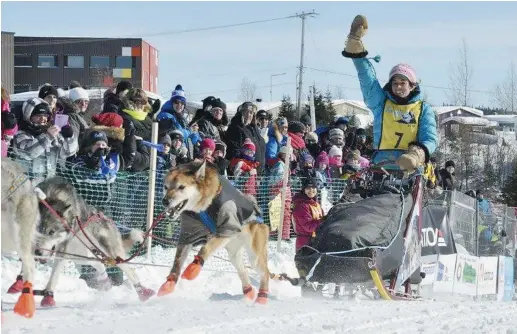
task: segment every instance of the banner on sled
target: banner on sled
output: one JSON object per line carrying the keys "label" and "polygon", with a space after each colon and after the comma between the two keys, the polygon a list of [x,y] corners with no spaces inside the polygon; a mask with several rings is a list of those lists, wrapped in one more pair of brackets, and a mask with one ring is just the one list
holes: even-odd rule
{"label": "banner on sled", "polygon": [[471,296],[477,296],[477,287],[479,271],[480,258],[467,254],[459,253],[457,256],[456,266],[455,270],[454,277],[453,293],[457,294],[461,294]]}
{"label": "banner on sled", "polygon": [[497,289],[498,257],[479,257],[479,270],[477,286],[477,296],[483,295],[496,294]]}
{"label": "banner on sled", "polygon": [[433,286],[433,292],[442,293],[452,293],[454,285],[455,271],[457,258],[457,254],[451,254],[449,255],[439,255],[436,267]]}
{"label": "banner on sled", "polygon": [[448,208],[443,206],[434,206],[426,206],[423,210],[423,219],[421,233],[421,238],[422,256],[425,256],[435,254],[443,254],[447,255],[456,253],[456,250],[448,219]]}
{"label": "banner on sled", "polygon": [[405,238],[404,245],[404,254],[403,261],[398,274],[396,282],[396,286],[401,286],[421,265],[421,251],[419,239],[418,235],[418,231],[420,211],[419,205],[415,205],[411,221],[411,225]]}
{"label": "banner on sled", "polygon": [[428,286],[433,285],[436,276],[436,272],[438,263],[436,260],[436,262],[422,263],[421,268],[421,273],[422,271],[425,275],[420,284],[422,286]]}
{"label": "banner on sled", "polygon": [[324,215],[328,215],[327,214],[332,207],[333,206],[330,200],[329,199],[329,192],[327,188],[323,188],[321,191],[321,205]]}
{"label": "banner on sled", "polygon": [[507,257],[499,256],[498,261],[498,268],[497,291],[497,301],[512,301],[515,291],[514,290],[514,276],[515,278],[513,258]]}

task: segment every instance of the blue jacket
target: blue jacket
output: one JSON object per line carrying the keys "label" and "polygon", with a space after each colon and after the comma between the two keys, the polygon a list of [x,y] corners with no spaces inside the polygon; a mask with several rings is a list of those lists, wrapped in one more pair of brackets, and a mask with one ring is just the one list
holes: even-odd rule
{"label": "blue jacket", "polygon": [[266,161],[269,159],[273,159],[277,157],[279,151],[281,146],[285,146],[287,142],[287,136],[283,136],[282,142],[280,144],[278,143],[272,126],[270,126],[268,130],[268,135],[269,139],[266,145]]}
{"label": "blue jacket", "polygon": [[479,200],[478,198],[478,202],[479,210],[485,215],[490,215],[491,213],[490,203],[485,199]]}
{"label": "blue jacket", "polygon": [[183,122],[178,120],[174,109],[171,100],[168,100],[163,106],[157,117],[157,119],[159,122],[165,119],[172,119],[174,129],[181,131],[183,135],[184,141],[186,144],[189,137],[192,141],[195,145],[199,140],[200,142],[200,137],[198,133],[193,133],[189,128],[186,122],[184,120]]}
{"label": "blue jacket", "polygon": [[[369,60],[365,58],[352,59],[357,70],[364,101],[368,108],[372,111],[374,119],[373,126],[373,143],[374,149],[378,148],[380,143],[382,127],[382,116],[386,100],[389,99],[396,104],[395,100],[388,90],[381,87],[376,75],[375,69]],[[429,104],[424,103],[418,131],[417,142],[426,148],[429,155],[432,155],[438,146],[438,139],[437,126],[434,112]],[[374,155],[372,162],[377,163],[385,161],[395,162],[403,152],[394,150],[395,151],[377,151]],[[423,99],[422,94],[418,93],[407,103],[413,103]]]}

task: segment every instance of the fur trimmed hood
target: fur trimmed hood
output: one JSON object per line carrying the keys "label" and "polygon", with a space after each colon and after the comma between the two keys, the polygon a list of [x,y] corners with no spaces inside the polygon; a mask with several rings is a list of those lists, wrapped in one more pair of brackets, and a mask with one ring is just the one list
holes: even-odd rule
{"label": "fur trimmed hood", "polygon": [[100,125],[95,125],[90,128],[91,131],[101,131],[105,133],[108,138],[109,139],[113,139],[121,141],[123,141],[125,137],[125,132],[124,128],[109,127]]}

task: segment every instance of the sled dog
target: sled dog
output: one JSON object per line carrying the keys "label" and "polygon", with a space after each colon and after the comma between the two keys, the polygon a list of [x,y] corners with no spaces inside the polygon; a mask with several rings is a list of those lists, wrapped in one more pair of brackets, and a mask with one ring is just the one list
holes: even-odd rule
{"label": "sled dog", "polygon": [[[37,234],[37,230],[40,219],[38,207],[38,198],[35,192],[32,184],[23,166],[16,162],[7,158],[3,158],[1,164],[1,187],[2,191],[1,218],[1,249],[2,253],[17,251],[22,263],[22,269],[20,275],[18,276],[19,280],[9,288],[8,293],[22,293],[14,309],[15,313],[31,318],[35,312],[34,299],[32,292],[32,283],[34,279],[35,269],[35,262],[33,251]],[[25,282],[20,278],[25,277]]]}
{"label": "sled dog", "polygon": [[[103,253],[112,259],[118,258],[125,259],[131,248],[135,243],[144,241],[142,231],[132,229],[128,235],[123,238],[113,221],[109,219],[99,210],[87,204],[70,183],[63,178],[52,177],[37,185],[46,194],[46,200],[52,211],[43,203],[38,204],[41,216],[41,223],[39,229],[41,235],[37,243],[37,248],[42,256],[51,256],[55,250],[56,256],[53,266],[51,275],[43,294],[42,306],[51,306],[56,305],[52,294],[58,283],[58,278],[64,267],[66,258],[70,258],[77,264],[87,264],[91,266],[100,274],[104,284],[104,289],[111,288],[111,283],[106,273],[106,267],[101,261],[89,260],[99,254]],[[128,263],[118,263],[117,266],[126,274],[139,296],[140,300],[145,301],[154,295],[154,291],[143,287],[134,269]],[[82,261],[80,257],[86,257]]]}
{"label": "sled dog", "polygon": [[203,265],[215,251],[222,247],[226,248],[231,262],[235,267],[241,280],[244,296],[251,300],[255,299],[255,292],[251,284],[243,259],[244,249],[248,252],[251,263],[261,275],[259,292],[255,301],[261,304],[267,303],[267,296],[270,275],[267,262],[267,246],[269,235],[269,229],[267,225],[263,224],[260,211],[254,198],[240,192],[225,178],[219,175],[215,166],[198,160],[172,168],[165,177],[163,205],[168,213],[174,219],[180,217],[181,221],[181,227],[178,245],[173,265],[165,283],[160,288],[157,296],[162,296],[173,292],[190,249],[199,244],[204,244],[193,261],[181,274],[181,278],[192,280],[197,277]]}

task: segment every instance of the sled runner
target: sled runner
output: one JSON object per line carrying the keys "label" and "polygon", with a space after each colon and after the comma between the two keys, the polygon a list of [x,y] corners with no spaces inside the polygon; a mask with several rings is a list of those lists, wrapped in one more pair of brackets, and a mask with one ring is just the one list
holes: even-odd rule
{"label": "sled runner", "polygon": [[379,297],[385,299],[403,299],[414,298],[411,289],[411,284],[419,284],[421,280],[420,265],[421,248],[420,241],[422,202],[424,183],[420,172],[405,178],[397,167],[386,165],[372,167],[365,174],[358,189],[363,195],[363,199],[353,203],[341,203],[334,206],[316,232],[309,245],[302,247],[295,256],[295,262],[300,275],[297,285],[302,285],[302,295],[314,294],[314,286],[322,286],[329,283],[333,283],[340,287],[335,294],[344,287],[364,286],[376,289]]}

